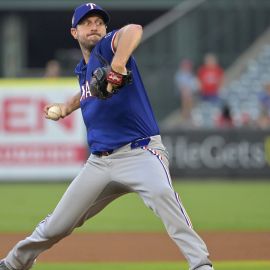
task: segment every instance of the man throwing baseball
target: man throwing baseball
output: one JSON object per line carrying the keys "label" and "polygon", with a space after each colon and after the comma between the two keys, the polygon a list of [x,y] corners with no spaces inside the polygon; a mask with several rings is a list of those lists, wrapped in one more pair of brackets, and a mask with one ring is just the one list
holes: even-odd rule
{"label": "man throwing baseball", "polygon": [[[191,270],[209,270],[213,269],[206,246],[202,240],[193,229],[189,218],[178,195],[173,188],[169,174],[167,153],[162,143],[157,124],[135,61],[132,54],[140,42],[143,30],[140,25],[133,24],[127,25],[118,30],[106,33],[106,26],[110,20],[107,12],[99,6],[93,3],[87,3],[76,8],[72,20],[71,35],[78,41],[83,57],[75,69],[80,85],[80,91],[66,103],[56,104],[61,110],[62,119],[80,107],[87,132],[87,138],[91,153],[83,168],[72,182],[51,215],[41,222],[30,236],[16,244],[0,264],[0,270],[29,270],[40,253],[48,249],[96,214],[112,201],[120,196],[130,192],[136,192],[153,212],[160,217],[169,235],[179,248],[187,260]],[[45,117],[50,118],[48,111],[55,103],[45,107]]]}

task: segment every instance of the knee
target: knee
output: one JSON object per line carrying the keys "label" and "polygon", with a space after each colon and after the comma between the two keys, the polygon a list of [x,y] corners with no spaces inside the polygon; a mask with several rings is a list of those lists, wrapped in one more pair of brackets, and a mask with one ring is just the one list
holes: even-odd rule
{"label": "knee", "polygon": [[41,233],[44,238],[49,240],[53,240],[53,239],[57,240],[63,238],[71,233],[71,230],[68,228],[64,226],[60,226],[60,224],[56,224],[52,222],[49,221],[51,220],[47,220],[44,222],[39,224],[38,229]]}
{"label": "knee", "polygon": [[45,239],[50,239],[50,240],[54,239],[57,240],[65,237],[71,233],[67,231],[62,229],[63,228],[54,228],[48,227],[43,230],[43,235]]}
{"label": "knee", "polygon": [[150,193],[148,198],[144,201],[148,208],[149,208],[159,217],[161,217],[163,209],[170,203],[172,196],[174,196],[173,191],[170,187],[171,186],[166,187],[163,186],[159,187],[152,187],[152,189]]}

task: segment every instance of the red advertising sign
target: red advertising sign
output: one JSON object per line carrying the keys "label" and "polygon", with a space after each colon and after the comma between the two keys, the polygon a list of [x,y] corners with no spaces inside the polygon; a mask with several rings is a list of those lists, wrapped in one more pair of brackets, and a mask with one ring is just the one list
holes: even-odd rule
{"label": "red advertising sign", "polygon": [[67,84],[63,79],[60,83],[46,85],[46,80],[41,79],[21,85],[19,82],[13,81],[2,85],[0,80],[0,180],[4,181],[35,180],[69,180],[75,176],[87,158],[87,148],[85,140],[84,127],[79,109],[67,117],[58,121],[47,120],[44,116],[43,109],[46,104],[58,102],[64,102],[71,96],[75,94],[74,89],[77,89],[76,82]]}

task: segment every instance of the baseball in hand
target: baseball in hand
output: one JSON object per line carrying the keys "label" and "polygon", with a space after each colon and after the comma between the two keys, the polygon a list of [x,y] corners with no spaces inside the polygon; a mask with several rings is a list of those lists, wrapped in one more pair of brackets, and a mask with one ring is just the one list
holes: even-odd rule
{"label": "baseball in hand", "polygon": [[61,116],[61,110],[60,106],[56,105],[52,106],[48,109],[48,110],[47,114],[50,119],[54,120],[58,120]]}

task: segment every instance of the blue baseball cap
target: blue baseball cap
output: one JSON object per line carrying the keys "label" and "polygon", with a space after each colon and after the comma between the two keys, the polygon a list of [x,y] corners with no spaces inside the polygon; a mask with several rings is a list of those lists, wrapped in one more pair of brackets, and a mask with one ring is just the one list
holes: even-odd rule
{"label": "blue baseball cap", "polygon": [[105,24],[108,24],[110,20],[110,17],[108,13],[102,8],[94,3],[88,3],[81,5],[75,9],[72,19],[72,26],[74,29],[83,18],[85,16],[92,13],[95,14],[100,15],[104,21]]}

